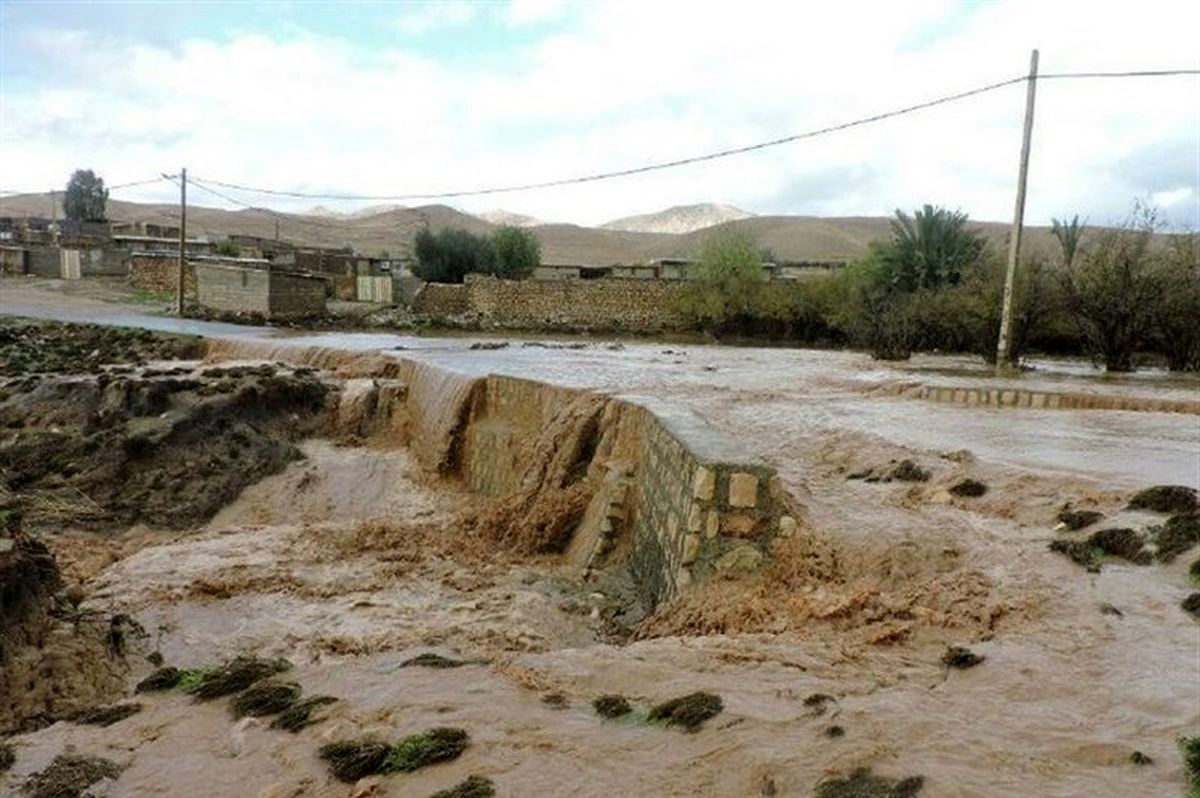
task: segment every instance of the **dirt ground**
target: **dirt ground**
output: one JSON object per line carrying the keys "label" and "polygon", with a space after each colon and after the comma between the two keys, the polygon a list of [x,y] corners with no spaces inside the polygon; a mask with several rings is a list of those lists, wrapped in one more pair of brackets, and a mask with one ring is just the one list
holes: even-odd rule
{"label": "dirt ground", "polygon": [[[295,448],[294,456],[247,469],[245,480],[183,515],[147,510],[109,524],[69,523],[47,539],[70,583],[82,585],[79,610],[108,618],[127,615],[138,627],[120,661],[120,687],[96,703],[136,702],[141,709],[105,727],[63,719],[8,739],[16,760],[0,784],[11,793],[65,752],[102,757],[121,770],[93,785],[103,795],[428,796],[476,776],[489,778],[497,795],[809,795],[863,767],[893,782],[863,795],[899,795],[901,780],[920,776],[920,796],[1173,795],[1187,789],[1175,738],[1200,733],[1200,641],[1196,621],[1180,608],[1197,550],[1143,566],[1106,554],[1096,573],[1047,548],[1052,540],[1086,540],[1095,527],[1073,532],[1056,529],[1062,505],[1101,512],[1109,525],[1144,533],[1151,555],[1164,513],[1125,509],[1140,480],[1096,475],[1090,463],[1036,470],[1013,458],[905,443],[855,424],[814,423],[811,404],[797,425],[780,424],[790,405],[761,391],[756,400],[684,383],[661,393],[690,391],[688,402],[712,422],[736,431],[773,463],[804,512],[805,533],[779,543],[772,563],[753,575],[711,582],[617,638],[605,619],[616,596],[574,581],[553,554],[528,555],[478,539],[463,513],[480,504],[457,481],[431,477],[401,441],[344,436],[327,417],[323,426],[255,421],[264,439]],[[294,733],[271,727],[272,717],[236,717],[230,699],[200,701],[182,690],[134,693],[135,685],[163,664],[201,670],[240,655],[286,658],[293,667],[273,679],[298,684],[304,695],[336,698],[315,713],[317,722]],[[462,755],[441,764],[346,784],[335,779],[317,751],[330,741],[370,737],[389,742],[437,727],[464,728],[470,740]],[[653,705],[698,691],[720,696],[720,711],[691,732],[649,720]],[[36,386],[12,396],[36,431],[69,423],[53,400],[29,399]],[[208,400],[191,389],[167,395],[172,407],[194,419]],[[235,379],[188,363],[189,374],[129,378],[133,382]],[[606,720],[591,702],[614,693],[628,698],[630,713]],[[951,646],[964,646],[983,660],[963,670],[943,659]],[[413,667],[408,660],[431,653],[463,663],[457,667]],[[277,369],[291,380],[318,379],[343,392],[336,377]],[[892,476],[906,459],[928,479],[908,482]],[[987,486],[982,496],[960,495],[955,488],[968,477]],[[191,482],[234,470],[198,463]],[[183,471],[161,470],[163,485],[190,484]],[[35,478],[12,491],[24,498],[43,487]],[[546,355],[543,370],[579,355]],[[1162,422],[1186,439],[1188,420]],[[208,447],[222,438],[202,426]]]}

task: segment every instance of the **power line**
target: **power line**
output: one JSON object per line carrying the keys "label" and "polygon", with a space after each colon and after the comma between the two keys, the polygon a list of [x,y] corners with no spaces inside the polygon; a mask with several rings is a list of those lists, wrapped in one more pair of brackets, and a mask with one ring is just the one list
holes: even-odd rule
{"label": "power line", "polygon": [[[344,226],[319,222],[305,219],[299,219],[270,209],[248,204],[209,187],[202,182],[194,178],[189,178],[189,184],[213,196],[248,210],[260,212],[278,219],[285,220],[295,224],[306,225],[339,231],[344,234],[346,230]],[[177,179],[173,176],[163,176],[178,185]]]}
{"label": "power line", "polygon": [[[128,188],[150,184],[162,181],[165,178],[160,176],[148,179],[128,182],[104,187],[110,192]],[[38,191],[0,190],[0,194],[11,196],[38,195],[51,193],[64,192],[65,189],[57,188]]]}
{"label": "power line", "polygon": [[[540,182],[466,190],[398,195],[362,195],[301,192],[255,187],[207,178],[203,179],[210,184],[256,194],[307,199],[381,201],[421,200],[444,199],[514,192],[607,180],[698,163],[769,148],[877,122],[971,97],[1028,81],[1030,76],[1022,75],[950,95],[834,125],[752,144],[669,161],[654,163],[627,169]],[[1155,77],[1185,75],[1200,75],[1200,69],[1176,69],[1109,72],[1052,73],[1041,75],[1037,79],[1066,79]]]}

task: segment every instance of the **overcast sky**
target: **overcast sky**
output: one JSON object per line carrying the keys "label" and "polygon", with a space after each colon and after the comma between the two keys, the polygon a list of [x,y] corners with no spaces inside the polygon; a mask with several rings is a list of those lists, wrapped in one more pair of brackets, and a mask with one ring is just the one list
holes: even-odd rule
{"label": "overcast sky", "polygon": [[[93,167],[112,185],[187,167],[194,176],[289,190],[385,195],[449,191],[569,177],[739,146],[873,114],[1024,73],[1031,47],[1040,47],[1042,72],[1200,68],[1200,2],[1063,2],[696,2],[567,3],[542,0],[484,3],[87,3],[6,1],[0,5],[0,190],[61,188],[74,167]],[[895,120],[729,159],[602,183],[446,202],[472,212],[503,208],[549,220],[589,224],[678,204],[709,201],[733,204],[758,214],[879,215],[929,202],[960,208],[979,219],[1008,220],[1012,212],[1025,87],[1018,85]],[[1200,77],[1039,83],[1027,220],[1037,225],[1074,212],[1098,222],[1118,219],[1136,197],[1151,199],[1177,224],[1200,228]],[[296,211],[318,204],[347,211],[373,203],[270,199],[238,193],[245,202]],[[162,185],[116,192],[114,198],[169,200],[176,190]],[[195,190],[196,202],[223,204]]]}

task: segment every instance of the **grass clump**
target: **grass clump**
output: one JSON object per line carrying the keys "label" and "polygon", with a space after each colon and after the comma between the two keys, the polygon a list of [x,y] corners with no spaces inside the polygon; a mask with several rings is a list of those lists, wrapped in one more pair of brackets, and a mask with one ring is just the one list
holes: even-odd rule
{"label": "grass clump", "polygon": [[612,694],[614,695],[605,695],[597,698],[592,702],[594,710],[602,717],[611,719],[623,716],[632,711],[631,705],[626,698],[620,695]]}
{"label": "grass clump", "polygon": [[451,659],[435,653],[427,652],[408,659],[401,663],[399,667],[423,667],[443,669],[460,667],[469,663],[461,660]]}
{"label": "grass clump", "polygon": [[299,684],[288,682],[263,682],[252,686],[234,698],[231,707],[236,717],[258,717],[275,714],[283,711],[296,702],[301,694],[301,688]]}
{"label": "grass clump", "polygon": [[651,709],[648,718],[651,721],[661,722],[667,725],[680,726],[690,732],[698,730],[704,722],[720,713],[723,709],[723,703],[720,697],[706,692],[696,692],[658,704]]}
{"label": "grass clump", "polygon": [[831,739],[839,738],[845,736],[845,728],[839,725],[831,725],[824,730],[825,736]]}
{"label": "grass clump", "polygon": [[988,490],[987,485],[974,479],[966,478],[953,485],[948,491],[953,495],[959,497],[979,497],[985,495]]}
{"label": "grass clump", "polygon": [[117,779],[123,769],[109,760],[97,757],[62,754],[54,758],[45,769],[30,776],[23,786],[23,791],[32,798],[80,798],[90,786],[104,779]]}
{"label": "grass clump", "polygon": [[493,782],[485,777],[472,775],[453,787],[435,793],[430,798],[490,798],[496,794]]}
{"label": "grass clump", "polygon": [[411,772],[423,767],[455,759],[466,749],[470,737],[464,730],[450,727],[438,727],[428,731],[403,738],[391,748],[382,766],[382,772]]}
{"label": "grass clump", "polygon": [[15,751],[12,746],[6,743],[0,743],[0,774],[10,769],[15,762],[16,758]]}
{"label": "grass clump", "polygon": [[320,722],[323,718],[313,718],[312,714],[318,707],[336,702],[339,699],[329,696],[314,696],[293,703],[287,707],[283,711],[271,724],[271,728],[284,730],[295,733],[310,725]]}
{"label": "grass clump", "polygon": [[168,666],[159,668],[140,681],[135,688],[136,693],[163,691],[172,689],[178,686],[184,675],[182,670]]}
{"label": "grass clump", "polygon": [[1162,562],[1172,562],[1178,555],[1187,551],[1200,542],[1200,513],[1181,513],[1171,516],[1164,525],[1154,528],[1153,534],[1156,546],[1156,557]]}
{"label": "grass clump", "polygon": [[379,773],[392,748],[387,743],[363,739],[332,742],[322,746],[318,752],[319,757],[327,763],[333,775],[342,782],[353,783],[364,777]]}
{"label": "grass clump", "polygon": [[1200,584],[1200,559],[1196,559],[1189,567],[1189,575],[1194,583]]}
{"label": "grass clump", "polygon": [[1153,764],[1153,759],[1141,751],[1135,750],[1130,754],[1130,763],[1141,766],[1147,766]]}
{"label": "grass clump", "polygon": [[912,460],[906,459],[899,462],[892,470],[889,475],[891,479],[908,482],[927,482],[931,476],[929,471],[920,467]]}
{"label": "grass clump", "polygon": [[125,719],[142,710],[142,705],[138,703],[130,703],[101,707],[96,707],[85,709],[70,716],[68,720],[76,724],[91,725],[106,727]]}
{"label": "grass clump", "polygon": [[803,701],[803,705],[809,709],[811,715],[818,716],[823,715],[829,703],[835,703],[836,699],[830,695],[822,693],[814,693],[807,696]]}
{"label": "grass clump", "polygon": [[1057,514],[1057,520],[1064,525],[1068,530],[1075,531],[1088,527],[1104,519],[1104,515],[1098,511],[1090,510],[1073,510],[1067,505]]}
{"label": "grass clump", "polygon": [[986,658],[982,655],[978,655],[967,648],[962,646],[950,646],[943,655],[941,659],[942,664],[948,668],[961,669],[967,669],[981,664]]}
{"label": "grass clump", "polygon": [[291,665],[286,659],[262,659],[255,657],[238,657],[225,665],[215,669],[203,669],[193,683],[189,679],[189,671],[181,682],[179,687],[200,700],[209,700],[242,691],[257,681],[280,672],[290,669]]}
{"label": "grass clump", "polygon": [[1143,537],[1131,528],[1109,528],[1096,531],[1089,536],[1087,540],[1088,545],[1104,554],[1119,557],[1135,564],[1146,565],[1152,561],[1149,552],[1145,550]]}
{"label": "grass clump", "polygon": [[1181,737],[1178,741],[1183,759],[1184,770],[1190,788],[1189,797],[1200,796],[1200,736],[1191,736],[1189,737]]}
{"label": "grass clump", "polygon": [[1048,546],[1051,551],[1062,554],[1072,561],[1093,571],[1099,571],[1099,562],[1102,552],[1089,545],[1086,541],[1062,540],[1053,540]]}
{"label": "grass clump", "polygon": [[1131,509],[1142,509],[1162,513],[1186,513],[1198,510],[1197,493],[1195,489],[1185,486],[1171,485],[1160,485],[1143,490],[1135,494],[1131,499],[1128,506]]}
{"label": "grass clump", "polygon": [[817,787],[814,798],[914,798],[924,787],[924,777],[914,776],[899,780],[873,775],[869,768],[861,768],[856,770],[848,777],[823,781]]}
{"label": "grass clump", "polygon": [[1187,613],[1200,620],[1200,592],[1193,592],[1182,601],[1181,606]]}

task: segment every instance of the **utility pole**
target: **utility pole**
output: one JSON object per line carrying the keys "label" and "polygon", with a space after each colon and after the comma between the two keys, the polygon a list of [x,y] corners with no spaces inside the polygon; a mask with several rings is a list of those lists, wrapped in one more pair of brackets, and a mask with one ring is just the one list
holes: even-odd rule
{"label": "utility pole", "polygon": [[180,181],[181,194],[180,199],[180,225],[177,273],[177,287],[176,308],[177,314],[182,318],[184,311],[184,300],[186,248],[186,202],[187,170],[184,166],[181,170]]}
{"label": "utility pole", "polygon": [[50,198],[51,220],[55,225],[57,221],[57,192],[53,190],[50,193]]}
{"label": "utility pole", "polygon": [[1022,235],[1029,159],[1034,112],[1039,53],[1035,48],[1031,53],[1027,92],[1023,136],[1014,217],[1011,231],[996,362],[997,374],[1005,373],[1010,367],[1014,283]]}

